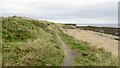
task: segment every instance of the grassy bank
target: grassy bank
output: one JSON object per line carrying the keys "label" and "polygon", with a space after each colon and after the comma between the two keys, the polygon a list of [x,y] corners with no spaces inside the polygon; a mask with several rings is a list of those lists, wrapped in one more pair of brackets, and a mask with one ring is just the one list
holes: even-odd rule
{"label": "grassy bank", "polygon": [[78,57],[75,59],[74,64],[76,66],[116,66],[117,64],[117,59],[114,58],[111,54],[112,53],[106,52],[105,51],[105,50],[101,48],[98,49],[98,48],[91,46],[89,46],[90,44],[86,42],[82,41],[79,41],[77,40],[73,37],[66,34],[61,31],[60,33],[61,37],[68,46],[69,47],[73,50],[77,52],[78,52]]}
{"label": "grassy bank", "polygon": [[61,49],[60,45],[54,33],[55,33],[55,29],[57,29],[57,26],[53,23],[47,21],[43,21],[33,20],[28,18],[16,17],[8,17],[6,18],[2,18],[2,37],[3,43],[2,41],[2,46],[3,56],[2,54],[3,60],[3,66],[56,66],[61,65],[61,64],[63,60],[63,53]]}
{"label": "grassy bank", "polygon": [[2,66],[2,24],[1,21],[2,23],[2,18],[0,18],[0,66]]}

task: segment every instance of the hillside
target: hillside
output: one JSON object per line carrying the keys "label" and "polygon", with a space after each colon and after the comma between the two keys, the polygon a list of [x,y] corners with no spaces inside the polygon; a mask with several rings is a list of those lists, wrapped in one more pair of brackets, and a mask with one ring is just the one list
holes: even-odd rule
{"label": "hillside", "polygon": [[19,66],[17,65],[26,66],[43,66],[47,65],[49,66],[54,65],[54,66],[58,65],[62,65],[61,64],[63,57],[63,53],[60,47],[60,45],[55,36],[55,29],[57,29],[56,25],[53,23],[45,21],[32,20],[28,18],[14,17],[8,17],[6,18],[2,18],[2,36],[3,40],[2,44],[3,48],[3,65],[8,66]]}
{"label": "hillside", "polygon": [[[62,44],[60,42],[61,40],[63,44],[64,42],[64,46],[71,50],[72,55],[76,55],[76,57],[75,58],[71,57],[73,60],[74,62],[74,66],[112,66],[116,66],[117,64],[116,58],[115,57],[111,55],[112,54],[103,50],[105,49],[100,48],[92,47],[94,46],[89,46],[90,44],[86,42],[82,41],[80,41],[71,36],[70,36],[64,32],[64,27],[68,27],[67,26],[60,24],[56,24],[51,22],[40,20],[35,20],[28,18],[21,17],[17,17],[13,16],[14,17],[2,17],[2,54],[3,52],[2,59],[3,63],[1,64],[4,66],[61,66],[65,60],[63,59],[66,57],[65,50],[67,54],[69,52],[63,48]],[[68,54],[67,56],[69,57]],[[59,39],[60,38],[62,39]]]}

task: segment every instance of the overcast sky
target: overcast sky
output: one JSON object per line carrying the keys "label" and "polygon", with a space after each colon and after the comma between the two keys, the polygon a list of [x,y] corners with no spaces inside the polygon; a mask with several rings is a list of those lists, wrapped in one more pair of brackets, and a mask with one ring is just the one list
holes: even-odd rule
{"label": "overcast sky", "polygon": [[120,0],[0,0],[0,16],[14,16],[12,15],[20,16],[24,16],[33,18],[38,19],[46,20],[55,22],[60,23],[69,23],[86,24],[117,24],[118,22],[118,1]]}

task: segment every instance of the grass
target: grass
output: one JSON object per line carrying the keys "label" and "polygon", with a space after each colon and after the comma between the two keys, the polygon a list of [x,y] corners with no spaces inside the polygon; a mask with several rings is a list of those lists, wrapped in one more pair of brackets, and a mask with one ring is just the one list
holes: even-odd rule
{"label": "grass", "polygon": [[63,51],[61,48],[61,46],[55,34],[57,31],[59,32],[61,37],[68,46],[69,47],[75,51],[78,52],[78,57],[75,59],[74,64],[76,66],[116,66],[117,64],[116,59],[110,54],[112,53],[105,52],[105,50],[101,48],[98,49],[98,48],[92,46],[88,46],[91,44],[85,42],[76,40],[75,38],[64,33],[62,32],[64,31],[60,31],[62,25],[65,28],[67,28],[67,26],[60,24],[55,24],[51,22],[40,20],[35,20],[27,18],[19,17],[13,16],[15,17],[10,17],[0,18],[1,20],[2,18],[2,26],[0,25],[2,28],[2,65],[5,66],[61,66],[64,57],[63,52]]}
{"label": "grass", "polygon": [[2,66],[2,44],[1,46],[2,42],[2,24],[1,26],[2,22],[2,18],[0,18],[0,66]]}
{"label": "grass", "polygon": [[117,59],[113,58],[115,57],[110,54],[112,53],[106,52],[105,51],[105,50],[101,48],[97,48],[93,46],[89,46],[90,44],[86,42],[82,41],[79,41],[77,40],[73,37],[66,34],[61,31],[60,33],[61,37],[68,46],[69,47],[73,50],[77,52],[78,52],[79,56],[75,59],[74,64],[76,66],[116,66],[117,64]]}
{"label": "grass", "polygon": [[61,49],[60,45],[54,33],[53,28],[56,28],[56,25],[50,22],[44,21],[32,20],[32,19],[17,17],[5,17],[7,18],[2,18],[2,37],[3,39],[2,46],[3,56],[2,54],[3,60],[3,66],[60,66],[63,60],[63,53]]}

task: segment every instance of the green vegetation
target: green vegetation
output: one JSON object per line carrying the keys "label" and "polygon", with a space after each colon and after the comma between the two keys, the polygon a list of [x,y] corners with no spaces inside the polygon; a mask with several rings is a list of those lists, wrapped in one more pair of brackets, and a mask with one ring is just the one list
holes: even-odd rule
{"label": "green vegetation", "polygon": [[60,33],[61,37],[68,46],[75,51],[79,52],[78,53],[78,56],[75,61],[74,64],[76,66],[116,66],[117,64],[117,59],[114,58],[111,54],[112,53],[105,52],[104,49],[101,48],[97,49],[96,47],[90,46],[90,44],[83,41],[79,41],[77,40],[73,37],[66,34],[61,31]]}
{"label": "green vegetation", "polygon": [[0,18],[1,20],[2,18],[2,57],[3,61],[2,65],[5,66],[60,66],[63,61],[63,56],[64,58],[63,51],[61,48],[61,46],[55,34],[57,32],[59,32],[60,35],[63,40],[68,46],[69,47],[75,51],[78,52],[78,56],[75,60],[74,65],[77,66],[113,66],[117,65],[116,59],[110,54],[112,53],[105,52],[104,49],[101,48],[97,49],[96,47],[90,46],[89,46],[90,44],[85,42],[76,40],[75,38],[66,34],[61,30],[60,32],[60,29],[64,26],[66,29],[72,26],[68,26],[60,24],[55,24],[51,22],[40,20],[35,20],[28,18],[18,17],[14,16],[12,17]]}
{"label": "green vegetation", "polygon": [[5,18],[2,18],[2,42],[3,60],[3,66],[56,66],[61,65],[61,64],[63,60],[63,53],[60,46],[59,42],[54,33],[55,29],[57,30],[57,26],[53,23],[47,21],[43,21],[33,20],[28,18],[16,17],[9,17]]}
{"label": "green vegetation", "polygon": [[2,44],[1,46],[2,42],[2,24],[1,26],[2,22],[1,24],[2,20],[2,18],[0,18],[0,66],[2,66]]}

